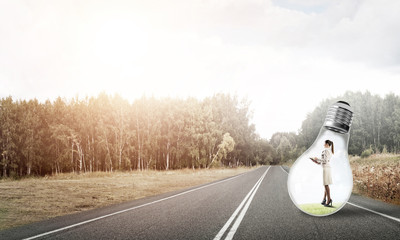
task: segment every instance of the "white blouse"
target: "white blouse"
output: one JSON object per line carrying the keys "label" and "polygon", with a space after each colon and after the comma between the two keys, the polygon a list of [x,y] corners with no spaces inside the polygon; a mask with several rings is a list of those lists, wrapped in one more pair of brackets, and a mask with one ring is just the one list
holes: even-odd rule
{"label": "white blouse", "polygon": [[322,151],[321,158],[320,160],[318,157],[316,161],[321,164],[326,166],[330,166],[330,164],[329,163],[332,156],[332,153],[330,148],[326,148]]}

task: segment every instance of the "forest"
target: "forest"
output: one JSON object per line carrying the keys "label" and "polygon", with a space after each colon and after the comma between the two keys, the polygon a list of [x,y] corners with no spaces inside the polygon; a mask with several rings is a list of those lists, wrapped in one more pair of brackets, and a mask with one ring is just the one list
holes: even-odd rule
{"label": "forest", "polygon": [[142,97],[131,103],[118,95],[100,94],[96,97],[66,100],[59,97],[55,100],[42,103],[35,99],[14,101],[11,97],[1,98],[0,103],[0,177],[20,177],[28,175],[43,175],[69,172],[118,171],[144,170],[148,169],[161,170],[188,168],[198,168],[248,166],[259,164],[279,164],[295,159],[313,143],[323,123],[328,107],[338,100],[346,100],[354,109],[353,123],[350,132],[349,155],[361,155],[365,153],[400,153],[400,98],[394,94],[389,94],[383,97],[366,92],[346,92],[344,95],[324,100],[308,115],[297,132],[277,132],[268,140],[260,137],[251,121],[250,101],[227,94],[218,94],[199,100],[191,97],[187,99]]}
{"label": "forest", "polygon": [[29,175],[41,175],[71,172],[113,171],[120,170],[124,171],[152,169],[161,170],[188,168],[207,168],[215,166],[230,166],[268,164],[272,159],[273,150],[266,140],[261,139],[255,132],[255,126],[250,123],[251,112],[248,101],[231,95],[219,94],[200,100],[193,98],[182,99],[143,97],[130,103],[118,95],[110,96],[104,93],[96,97],[67,100],[58,98],[53,102],[47,101],[41,104],[37,99],[13,101],[12,97],[2,98],[0,102],[0,150],[1,154],[0,169],[1,177],[19,177]]}
{"label": "forest", "polygon": [[378,95],[373,95],[369,92],[348,92],[340,96],[323,100],[311,113],[308,113],[306,118],[302,123],[301,127],[297,133],[293,132],[278,132],[273,135],[269,142],[276,151],[277,157],[279,162],[284,162],[291,159],[295,159],[307,149],[311,145],[318,135],[320,129],[325,119],[326,113],[330,105],[340,100],[347,101],[352,107],[354,112],[352,125],[351,126],[348,152],[351,155],[369,156],[373,153],[400,153],[400,98],[396,95],[392,93],[382,97]]}

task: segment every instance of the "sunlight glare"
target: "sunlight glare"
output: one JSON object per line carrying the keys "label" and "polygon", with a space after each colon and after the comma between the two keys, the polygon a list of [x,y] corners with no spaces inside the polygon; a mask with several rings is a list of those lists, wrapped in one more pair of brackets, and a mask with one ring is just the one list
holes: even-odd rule
{"label": "sunlight glare", "polygon": [[139,27],[136,23],[128,19],[116,18],[105,21],[99,28],[95,36],[95,53],[99,60],[105,64],[109,64],[116,67],[133,65],[139,62],[145,55],[147,51],[147,36],[145,31]]}

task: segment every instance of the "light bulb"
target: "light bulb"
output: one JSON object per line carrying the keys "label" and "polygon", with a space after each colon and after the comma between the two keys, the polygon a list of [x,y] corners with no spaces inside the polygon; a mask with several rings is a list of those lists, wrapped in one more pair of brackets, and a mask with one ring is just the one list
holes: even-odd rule
{"label": "light bulb", "polygon": [[[309,149],[307,150],[295,161],[290,170],[287,184],[290,197],[293,202],[301,211],[314,216],[326,216],[337,212],[346,204],[351,195],[353,184],[353,179],[348,157],[348,149],[349,133],[353,115],[353,110],[347,102],[342,101],[338,101],[329,108],[323,125],[316,139]],[[315,157],[322,159],[321,155],[326,146],[324,142],[327,140],[333,141],[334,151],[331,157],[328,165],[318,164],[309,159]],[[332,206],[322,205],[326,188],[325,183],[328,183],[330,195],[332,202]],[[327,175],[330,170],[332,182],[330,183],[323,181],[324,174]]]}

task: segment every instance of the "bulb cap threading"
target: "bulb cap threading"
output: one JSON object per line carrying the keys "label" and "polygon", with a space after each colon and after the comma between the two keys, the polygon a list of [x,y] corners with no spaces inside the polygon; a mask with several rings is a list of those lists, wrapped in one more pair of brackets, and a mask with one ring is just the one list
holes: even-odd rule
{"label": "bulb cap threading", "polygon": [[346,102],[342,101],[338,101],[329,108],[323,126],[330,130],[340,133],[345,134],[343,133],[348,133],[350,129],[353,117],[353,111],[350,105]]}

